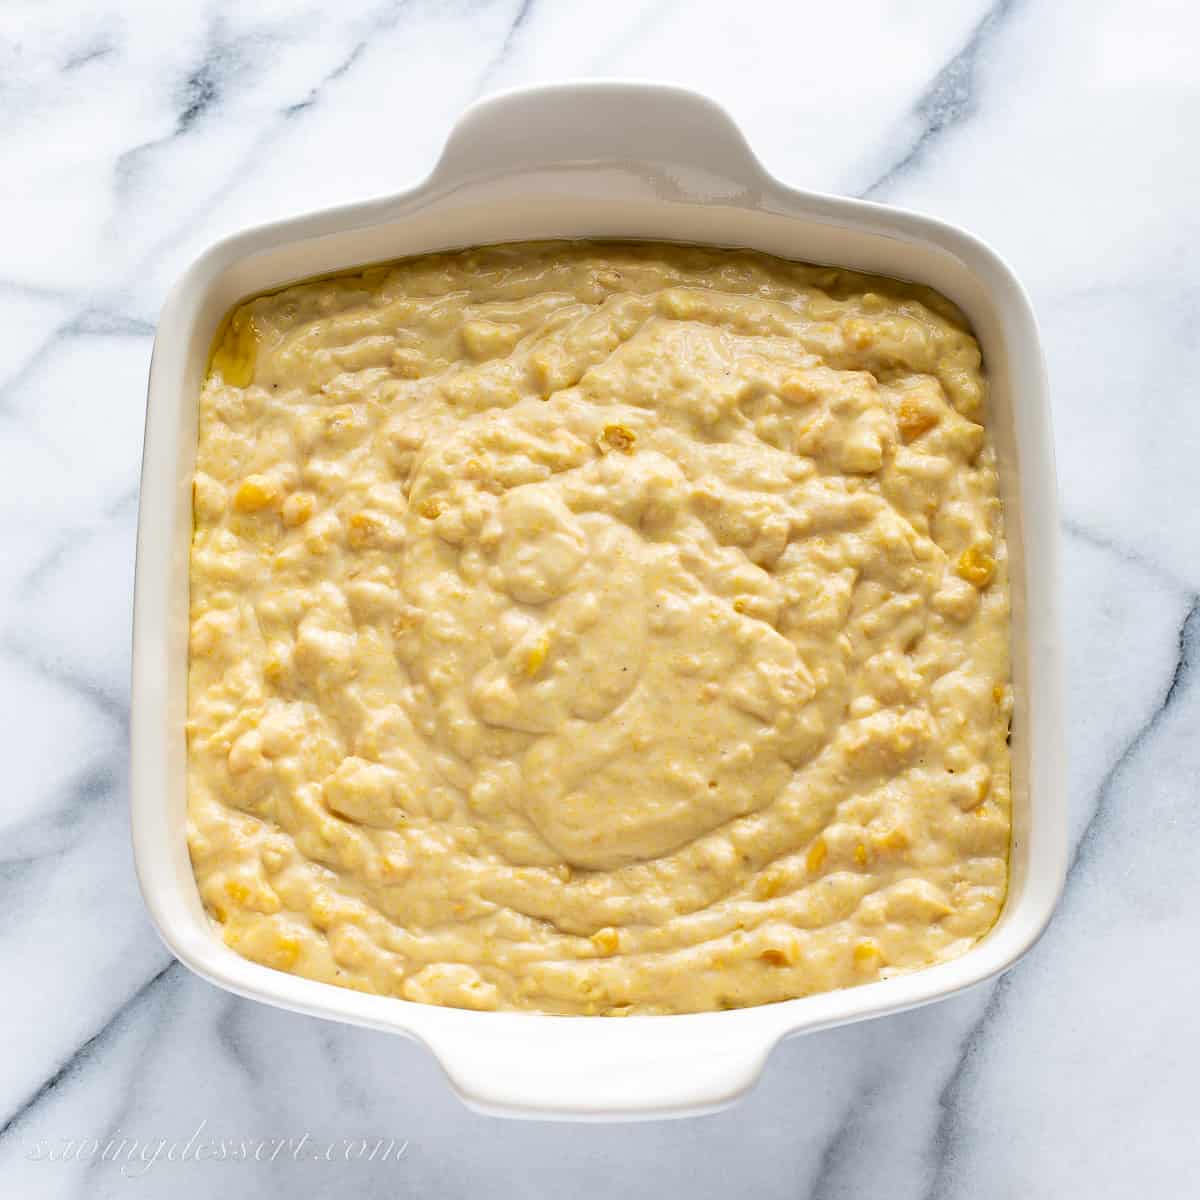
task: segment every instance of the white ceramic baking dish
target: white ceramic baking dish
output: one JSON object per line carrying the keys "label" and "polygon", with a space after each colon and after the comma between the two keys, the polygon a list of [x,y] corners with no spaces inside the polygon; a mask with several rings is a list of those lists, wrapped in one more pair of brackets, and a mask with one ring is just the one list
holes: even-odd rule
{"label": "white ceramic baking dish", "polygon": [[[759,163],[731,118],[709,99],[669,86],[609,82],[558,85],[503,94],[475,105],[459,120],[431,177],[399,195],[252,229],[211,247],[172,290],[161,315],[150,374],[137,548],[132,693],[132,825],[138,875],[147,905],[167,946],[194,971],[233,992],[296,1011],[408,1035],[428,1045],[467,1104],[499,1114],[600,1119],[679,1115],[721,1107],[749,1088],[781,1038],[921,1005],[981,982],[1012,965],[1043,931],[1061,889],[1067,853],[1056,594],[1056,489],[1042,358],[1029,300],[1005,263],[981,241],[944,223],[871,203],[799,191],[776,180]],[[185,738],[189,537],[198,391],[216,326],[235,301],[295,279],[425,251],[523,239],[579,236],[657,239],[751,247],[780,256],[856,268],[931,284],[968,313],[983,347],[991,383],[991,422],[1000,459],[1012,566],[1015,717],[1012,735],[1015,809],[1009,896],[996,927],[965,956],[907,976],[773,1005],[711,1014],[613,1019],[466,1012],[365,995],[281,973],[247,961],[223,945],[201,907],[185,844]]]}

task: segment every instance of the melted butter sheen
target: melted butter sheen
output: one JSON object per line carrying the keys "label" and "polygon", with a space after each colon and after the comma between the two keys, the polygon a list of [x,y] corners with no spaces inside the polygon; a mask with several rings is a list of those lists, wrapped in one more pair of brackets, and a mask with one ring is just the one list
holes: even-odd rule
{"label": "melted butter sheen", "polygon": [[190,851],[201,895],[228,943],[246,957],[318,980],[427,1003],[568,1013],[670,1013],[760,1004],[875,979],[961,954],[993,925],[1005,897],[1010,820],[1008,614],[1005,543],[978,346],[957,311],[937,294],[909,285],[740,252],[653,245],[543,243],[433,256],[291,287],[244,304],[224,326],[203,388],[194,494],[189,733]]}

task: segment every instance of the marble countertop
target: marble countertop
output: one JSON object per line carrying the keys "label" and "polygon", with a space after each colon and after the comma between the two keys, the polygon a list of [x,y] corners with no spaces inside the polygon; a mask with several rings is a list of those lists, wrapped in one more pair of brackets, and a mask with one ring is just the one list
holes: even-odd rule
{"label": "marble countertop", "polygon": [[[1194,49],[1200,23],[1183,0],[942,0],[814,5],[652,0],[403,0],[12,3],[0,7],[0,463],[0,740],[10,772],[2,812],[0,1191],[13,1196],[336,1196],[537,1196],[1007,1198],[1193,1196],[1200,1176],[1200,984],[1196,928],[1200,906],[1200,265],[1200,95]],[[707,90],[730,108],[771,170],[791,182],[921,209],[977,231],[1009,259],[1031,291],[1047,343],[1062,491],[1073,863],[1059,914],[1035,951],[999,983],[918,1012],[790,1041],[776,1051],[760,1086],[732,1111],[678,1122],[589,1126],[493,1121],[465,1111],[419,1046],[234,1000],[174,964],[152,931],[134,884],[127,828],[128,637],[144,386],[157,311],[167,286],[208,242],[248,223],[398,189],[426,172],[454,116],[478,94],[530,81],[592,75],[660,77]],[[183,1153],[191,1139],[305,1139],[305,1151],[220,1158]],[[388,1161],[332,1161],[310,1153],[348,1136],[396,1139]],[[177,1152],[114,1162],[102,1153],[124,1139]]]}

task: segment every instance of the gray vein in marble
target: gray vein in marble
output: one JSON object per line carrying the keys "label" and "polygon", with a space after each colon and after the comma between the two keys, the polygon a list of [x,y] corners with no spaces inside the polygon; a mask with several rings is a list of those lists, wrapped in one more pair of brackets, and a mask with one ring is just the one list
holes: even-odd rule
{"label": "gray vein in marble", "polygon": [[[150,1052],[154,1042],[159,1038],[168,1014],[168,1009],[166,1004],[159,1006],[159,1010],[147,1037],[141,1054],[135,1056],[132,1074],[123,1091],[115,1112],[99,1137],[100,1144],[107,1145],[119,1138],[125,1118],[135,1109],[139,1091],[138,1080],[152,1068],[153,1056]],[[175,963],[170,963],[142,989],[142,995],[159,983]],[[97,1170],[106,1166],[100,1159],[94,1157],[88,1162],[87,1177],[94,1177]],[[87,1196],[90,1191],[85,1185],[82,1193]]]}
{"label": "gray vein in marble", "polygon": [[335,67],[330,70],[314,85],[305,98],[281,109],[280,116],[286,120],[290,120],[311,109],[318,101],[325,88],[345,75],[361,57],[368,45],[368,38],[360,39]]}
{"label": "gray vein in marble", "polygon": [[367,1113],[369,1106],[370,1094],[357,1080],[352,1073],[347,1071],[344,1058],[339,1049],[339,1031],[337,1027],[325,1021],[317,1031],[319,1044],[323,1055],[335,1074],[337,1081],[337,1095],[342,1108],[351,1107],[358,1113]]}
{"label": "gray vein in marble", "polygon": [[238,82],[250,78],[255,60],[261,60],[264,44],[268,40],[261,32],[236,38],[225,38],[220,20],[211,21],[205,52],[179,85],[175,101],[176,115],[174,128],[168,133],[127,149],[117,156],[114,166],[116,196],[118,203],[144,168],[145,161],[163,147],[186,135],[207,115],[216,111]]}
{"label": "gray vein in marble", "polygon": [[1082,542],[1094,548],[1109,554],[1123,562],[1137,567],[1175,591],[1190,596],[1194,593],[1192,587],[1168,567],[1139,551],[1124,545],[1074,519],[1066,519],[1061,522],[1060,527],[1065,536]]}
{"label": "gray vein in marble", "polygon": [[222,1006],[220,1016],[216,1019],[214,1026],[217,1042],[227,1053],[230,1060],[255,1089],[261,1086],[268,1080],[265,1072],[257,1065],[253,1051],[253,1043],[244,1041],[239,1030],[246,1010],[246,1004],[239,996],[228,995]]}
{"label": "gray vein in marble", "polygon": [[72,309],[70,315],[63,317],[32,351],[0,381],[0,413],[7,409],[10,395],[32,376],[49,353],[63,340],[97,333],[137,336],[153,336],[154,325],[122,311],[117,306],[100,302],[99,296],[63,289],[46,287],[18,280],[0,279],[0,292],[47,304],[59,304]]}
{"label": "gray vein in marble", "polygon": [[0,1143],[4,1142],[24,1121],[62,1085],[95,1056],[102,1053],[111,1037],[121,1028],[126,1020],[134,1017],[160,984],[180,965],[173,958],[144,982],[106,1018],[98,1030],[72,1052],[0,1125]]}
{"label": "gray vein in marble", "polygon": [[79,315],[79,311],[69,319],[58,324],[0,383],[0,414],[7,414],[11,412],[11,396],[31,377],[41,364],[44,357],[51,353],[58,343],[68,336],[66,330],[72,320]]}
{"label": "gray vein in marble", "polygon": [[0,648],[8,657],[86,701],[112,720],[122,729],[127,729],[129,721],[129,702],[127,692],[114,692],[83,678],[61,663],[47,659],[35,653],[15,638],[5,638],[0,644]]}
{"label": "gray vein in marble", "polygon": [[348,53],[314,85],[305,98],[282,109],[280,115],[286,119],[294,118],[315,105],[323,92],[328,86],[346,75],[365,52],[374,37],[393,28],[407,5],[406,0],[393,0],[380,9],[380,14],[372,20],[363,36],[353,45]]}
{"label": "gray vein in marble", "polygon": [[836,1181],[857,1144],[855,1133],[863,1112],[873,1102],[878,1090],[878,1078],[859,1091],[846,1108],[841,1119],[822,1149],[812,1184],[807,1195],[807,1200],[832,1200],[841,1193]]}
{"label": "gray vein in marble", "polygon": [[217,104],[227,83],[225,71],[221,69],[226,61],[226,56],[219,47],[215,47],[187,77],[182,90],[184,104],[178,118],[176,133],[182,134],[192,127],[201,116]]}
{"label": "gray vein in marble", "polygon": [[77,525],[64,530],[56,545],[51,548],[24,577],[21,590],[24,595],[36,590],[65,558],[107,524],[132,515],[136,510],[139,488],[135,485],[109,501],[98,514],[98,519],[90,523]]}
{"label": "gray vein in marble", "polygon": [[477,97],[484,93],[498,70],[507,60],[514,46],[528,23],[536,0],[521,0],[498,50],[485,67],[473,92],[473,96]]}
{"label": "gray vein in marble", "polygon": [[35,856],[19,856],[14,858],[0,861],[0,892],[16,889],[22,885],[32,870],[36,867],[39,859]]}
{"label": "gray vein in marble", "polygon": [[[1093,810],[1077,842],[1067,872],[1061,911],[1075,879],[1091,860],[1096,840],[1105,827],[1115,785],[1138,756],[1192,679],[1200,633],[1200,596],[1192,594],[1190,606],[1178,632],[1178,654],[1171,677],[1160,701],[1125,745],[1099,785]],[[1000,978],[993,990],[987,1006],[964,1040],[955,1065],[939,1098],[942,1115],[932,1140],[933,1175],[925,1200],[948,1200],[951,1159],[961,1126],[961,1110],[968,1070],[996,1017],[1002,1013],[1006,996],[1020,976],[1020,968]]]}
{"label": "gray vein in marble", "polygon": [[98,302],[99,296],[79,300],[76,310],[57,324],[25,358],[0,383],[0,413],[10,412],[12,394],[31,378],[51,353],[63,342],[75,337],[107,332],[121,332],[128,335],[153,336],[154,325],[123,313],[116,308]]}
{"label": "gray vein in marble", "polygon": [[997,0],[976,25],[962,48],[938,73],[915,107],[915,113],[921,123],[921,132],[905,152],[859,195],[865,199],[876,199],[898,178],[920,163],[932,147],[945,133],[966,121],[977,110],[976,75],[981,52],[992,39],[1000,26],[1016,7],[1019,0]]}
{"label": "gray vein in marble", "polygon": [[3,826],[3,849],[0,853],[0,893],[8,892],[23,880],[29,870],[47,858],[60,855],[74,847],[86,832],[80,827],[80,818],[84,811],[116,796],[118,784],[124,777],[113,760],[105,760],[86,768],[61,790],[61,798],[49,797],[39,814],[12,826]]}
{"label": "gray vein in marble", "polygon": [[[262,1062],[261,1047],[257,1046],[253,1027],[247,1032],[242,1028],[258,1014],[258,1009],[239,997],[229,996],[214,1024],[217,1042],[226,1053],[228,1059],[263,1101],[274,1100],[278,1094],[269,1086],[274,1072],[274,1064]],[[336,1089],[336,1109],[342,1115],[350,1112],[366,1114],[369,1110],[370,1094],[346,1067],[344,1056],[341,1052],[338,1027],[328,1022],[314,1022],[311,1031],[322,1056],[329,1068],[329,1077]]]}
{"label": "gray vein in marble", "polygon": [[942,1111],[931,1141],[931,1155],[933,1159],[932,1176],[923,1200],[949,1200],[949,1169],[961,1122],[961,1104],[966,1088],[966,1075],[991,1024],[1001,1010],[1004,998],[1014,977],[1011,973],[1003,976],[992,988],[986,1007],[964,1038],[952,1069],[938,1097],[938,1104]]}
{"label": "gray vein in marble", "polygon": [[71,73],[95,62],[110,57],[116,50],[116,43],[108,39],[99,39],[91,45],[66,59],[62,65],[62,70],[67,73]]}
{"label": "gray vein in marble", "polygon": [[659,0],[654,4],[648,4],[640,7],[636,19],[629,23],[616,42],[612,44],[601,58],[593,62],[593,69],[603,63],[615,59],[619,60],[630,47],[651,28],[667,19],[670,12],[679,7],[681,0]]}
{"label": "gray vein in marble", "polygon": [[110,309],[95,307],[89,307],[71,322],[65,333],[69,336],[112,336],[142,338],[154,336],[156,327],[151,322]]}
{"label": "gray vein in marble", "polygon": [[[83,677],[62,661],[47,658],[37,652],[20,631],[8,628],[0,636],[0,651],[14,661],[83,699],[114,721],[120,730],[127,730],[129,722],[128,688],[113,691]],[[17,598],[23,602],[31,602],[47,578],[106,524],[128,516],[137,504],[138,490],[135,486],[119,496],[106,507],[99,523],[74,527],[64,531],[58,542],[23,578]],[[17,611],[24,611],[29,605],[20,603]]]}
{"label": "gray vein in marble", "polygon": [[44,286],[22,280],[0,278],[0,291],[12,293],[31,299],[46,301],[69,302],[78,302],[79,294],[65,289]]}
{"label": "gray vein in marble", "polygon": [[1086,865],[1094,852],[1095,841],[1104,828],[1115,784],[1178,700],[1184,688],[1191,682],[1197,649],[1200,645],[1200,595],[1190,595],[1190,606],[1178,632],[1178,653],[1171,679],[1159,704],[1125,746],[1102,780],[1097,792],[1097,802],[1077,842],[1067,873],[1068,889],[1075,874]]}

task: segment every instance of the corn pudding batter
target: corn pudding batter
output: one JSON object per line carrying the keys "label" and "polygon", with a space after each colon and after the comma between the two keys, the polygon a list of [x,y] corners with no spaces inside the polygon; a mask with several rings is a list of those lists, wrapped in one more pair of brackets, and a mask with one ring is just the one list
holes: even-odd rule
{"label": "corn pudding batter", "polygon": [[979,348],[960,314],[938,294],[913,285],[744,252],[665,245],[561,242],[511,245],[434,255],[295,285],[242,304],[223,325],[202,391],[194,492],[188,733],[189,845],[200,894],[227,943],[246,958],[313,979],[430,1004],[571,1014],[676,1013],[755,1005],[878,979],[962,954],[993,925],[1005,897],[1010,824],[1008,598],[1002,515]]}

